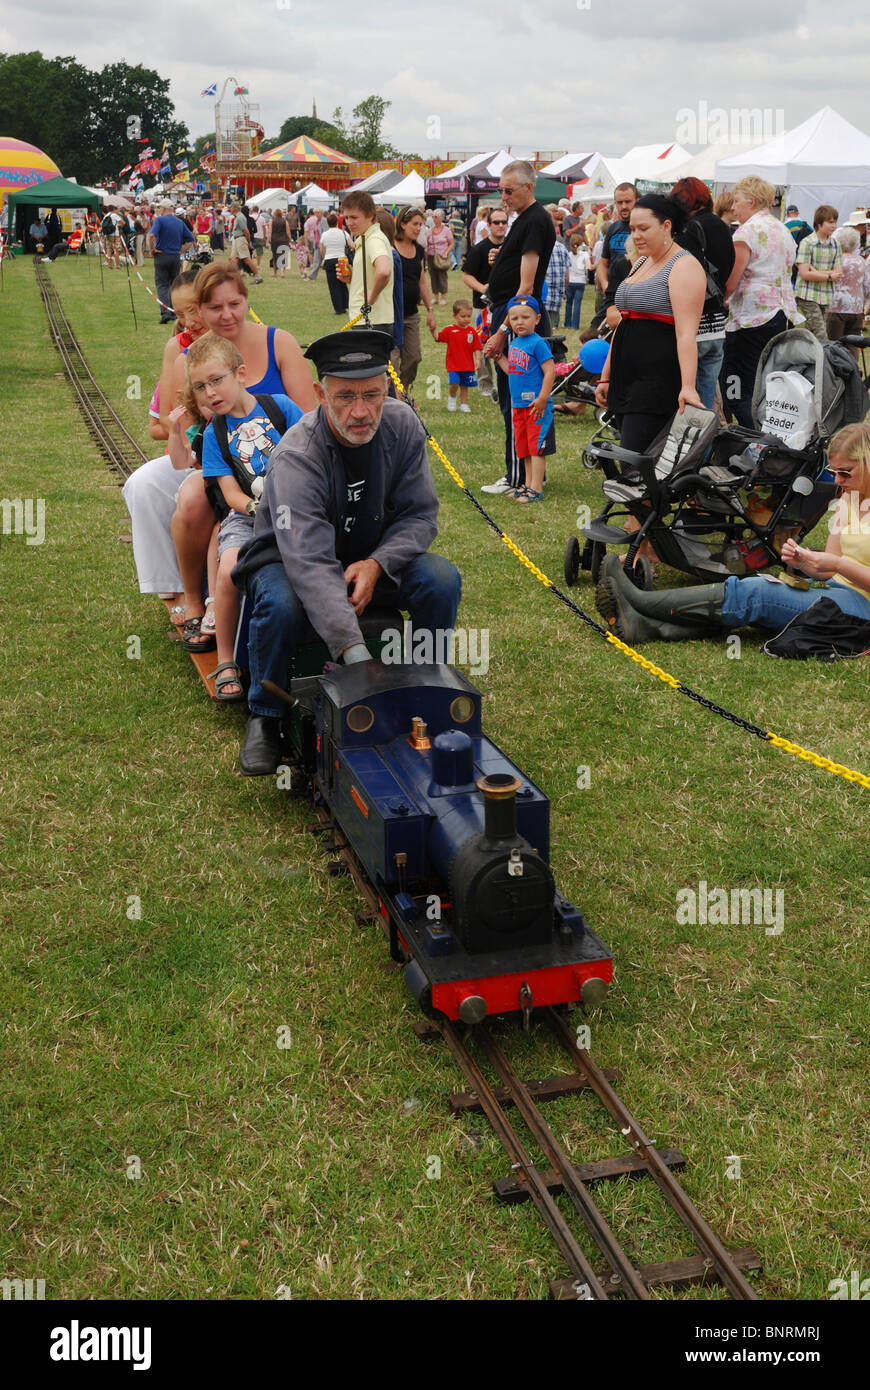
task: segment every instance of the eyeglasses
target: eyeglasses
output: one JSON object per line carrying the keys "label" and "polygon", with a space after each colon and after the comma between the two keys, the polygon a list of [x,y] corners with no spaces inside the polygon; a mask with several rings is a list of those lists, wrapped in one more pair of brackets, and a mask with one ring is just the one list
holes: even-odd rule
{"label": "eyeglasses", "polygon": [[845,469],[834,467],[829,464],[829,471],[836,477],[840,477],[848,479],[852,476],[854,469]]}
{"label": "eyeglasses", "polygon": [[507,226],[507,219],[500,219],[490,218],[490,226]]}
{"label": "eyeglasses", "polygon": [[216,389],[219,385],[227,376],[234,375],[236,369],[232,369],[218,376],[211,377],[207,381],[200,383],[192,383],[192,390],[197,394],[201,394],[210,389]]}
{"label": "eyeglasses", "polygon": [[386,393],[380,390],[372,390],[360,393],[355,393],[344,391],[329,396],[333,404],[345,408],[353,406],[357,401],[361,401],[370,408],[376,406],[386,399]]}

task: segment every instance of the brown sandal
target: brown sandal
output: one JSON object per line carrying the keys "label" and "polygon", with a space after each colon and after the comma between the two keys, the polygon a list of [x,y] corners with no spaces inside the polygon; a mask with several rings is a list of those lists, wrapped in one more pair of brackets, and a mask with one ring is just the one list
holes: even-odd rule
{"label": "brown sandal", "polygon": [[[202,615],[184,620],[182,631],[182,642],[185,649],[191,653],[208,652],[215,649],[217,645],[215,637],[207,634],[201,634]],[[205,640],[196,641],[192,639],[205,636]]]}

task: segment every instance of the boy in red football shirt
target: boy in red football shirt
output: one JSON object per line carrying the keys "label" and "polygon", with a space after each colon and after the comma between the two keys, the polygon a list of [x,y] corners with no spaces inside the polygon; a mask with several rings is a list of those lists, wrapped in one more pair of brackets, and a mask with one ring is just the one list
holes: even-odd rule
{"label": "boy in red football shirt", "polygon": [[477,330],[472,327],[473,305],[467,300],[456,300],[452,306],[453,322],[438,333],[431,329],[434,340],[447,343],[446,366],[448,377],[448,411],[455,411],[457,407],[457,393],[459,397],[459,411],[470,414],[468,402],[468,387],[477,385],[476,371],[480,369],[482,343]]}

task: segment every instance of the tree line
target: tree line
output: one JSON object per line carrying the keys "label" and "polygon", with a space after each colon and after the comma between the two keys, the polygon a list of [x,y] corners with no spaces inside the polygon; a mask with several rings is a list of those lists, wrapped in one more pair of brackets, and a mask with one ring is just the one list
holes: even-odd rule
{"label": "tree line", "polygon": [[[37,52],[0,55],[0,132],[37,146],[52,158],[64,174],[90,184],[116,180],[122,168],[137,161],[147,139],[159,156],[165,143],[174,168],[177,153],[188,146],[188,127],[176,119],[168,81],[151,69],[122,62],[108,64],[98,71],[90,70],[72,57],[47,58]],[[354,160],[419,159],[419,154],[403,153],[383,138],[382,126],[391,102],[373,93],[346,114],[337,106],[330,121],[308,116],[290,116],[284,121],[277,136],[261,142],[263,152],[304,134],[350,155]],[[213,133],[196,138],[189,164],[194,170],[203,151],[215,142]]]}
{"label": "tree line", "polygon": [[115,179],[126,164],[135,163],[144,146],[138,143],[139,136],[147,138],[159,155],[165,141],[174,164],[175,153],[187,144],[188,128],[175,119],[174,105],[169,96],[169,81],[151,69],[122,62],[108,64],[99,71],[90,70],[71,57],[46,58],[35,52],[0,55],[0,130],[8,136],[36,145],[52,158],[64,174],[86,184]]}

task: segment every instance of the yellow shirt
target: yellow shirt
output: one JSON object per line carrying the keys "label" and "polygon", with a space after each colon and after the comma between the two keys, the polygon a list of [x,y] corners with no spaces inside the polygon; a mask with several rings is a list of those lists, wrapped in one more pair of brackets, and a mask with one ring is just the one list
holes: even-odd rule
{"label": "yellow shirt", "polygon": [[370,308],[370,320],[372,324],[393,326],[394,318],[393,298],[394,268],[391,245],[377,223],[373,223],[365,232],[363,237],[357,237],[355,241],[355,254],[352,267],[352,276],[349,289],[349,317],[353,318],[361,311],[364,301],[363,254],[362,247],[365,242],[365,271],[369,294],[375,277],[374,260],[385,255],[390,265],[390,279]]}
{"label": "yellow shirt", "polygon": [[[842,555],[870,568],[870,500],[866,499],[862,501],[856,491],[852,491],[840,498],[830,524],[831,533],[838,534]],[[870,600],[870,590],[859,585],[841,574],[836,574],[836,581],[852,588]]]}

